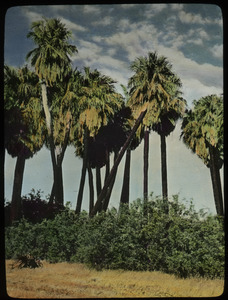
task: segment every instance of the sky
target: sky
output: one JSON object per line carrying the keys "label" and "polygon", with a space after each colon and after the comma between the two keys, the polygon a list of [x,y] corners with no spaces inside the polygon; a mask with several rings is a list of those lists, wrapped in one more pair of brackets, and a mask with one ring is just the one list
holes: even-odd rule
{"label": "sky", "polygon": [[[72,33],[70,43],[77,46],[78,53],[71,57],[72,65],[80,70],[87,66],[93,69],[97,69],[103,74],[110,76],[117,81],[115,85],[118,92],[123,93],[120,84],[127,85],[128,80],[132,74],[130,63],[140,56],[146,56],[150,52],[157,51],[158,55],[165,55],[173,67],[173,71],[181,78],[183,96],[191,109],[193,100],[197,100],[201,97],[213,94],[219,95],[223,93],[223,25],[222,12],[219,6],[208,4],[148,4],[62,5],[18,6],[9,8],[5,16],[4,63],[16,67],[21,67],[29,62],[25,60],[26,54],[36,46],[26,37],[32,22],[39,20],[43,17],[60,19]],[[180,138],[181,121],[167,139],[168,192],[171,199],[173,194],[179,194],[180,201],[190,202],[191,198],[197,210],[203,208],[215,214],[215,208],[211,181],[209,169],[204,165],[202,161],[185,146]],[[22,193],[24,195],[30,192],[32,188],[42,190],[44,196],[50,193],[53,181],[52,174],[51,157],[49,152],[45,147],[32,158],[26,161]],[[81,172],[82,160],[76,157],[74,153],[74,149],[71,145],[66,151],[63,164],[64,192],[65,202],[71,201],[72,209],[75,209]],[[161,195],[160,146],[160,138],[154,131],[150,133],[149,181],[149,191],[157,196]],[[130,202],[143,195],[143,143],[132,153],[130,198]],[[5,163],[5,200],[11,200],[15,164],[16,159],[11,158],[7,153]],[[121,191],[125,157],[119,167],[115,184],[110,203],[110,207],[114,206],[118,208]],[[88,210],[88,186],[86,182],[82,208]],[[221,174],[223,184],[223,168]]]}

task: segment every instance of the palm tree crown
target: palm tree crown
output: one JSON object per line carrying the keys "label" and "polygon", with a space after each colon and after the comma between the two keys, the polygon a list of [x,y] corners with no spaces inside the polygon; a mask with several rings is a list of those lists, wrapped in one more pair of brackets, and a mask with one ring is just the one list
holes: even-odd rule
{"label": "palm tree crown", "polygon": [[223,102],[222,97],[218,97],[217,95],[210,95],[193,102],[194,108],[191,110],[186,111],[186,113],[183,119],[182,128],[182,133],[181,135],[185,144],[204,161],[204,163],[208,166],[210,159],[208,147],[209,144],[214,147],[219,151],[219,158],[220,158],[218,162],[221,169],[223,162],[224,155],[223,150],[224,141],[223,143]]}
{"label": "palm tree crown", "polygon": [[144,119],[144,125],[151,127],[152,124],[156,124],[160,122],[163,115],[170,111],[170,117],[176,112],[183,112],[183,108],[185,104],[183,100],[179,97],[181,93],[180,91],[181,83],[180,79],[172,72],[172,65],[168,61],[166,57],[162,56],[158,57],[157,53],[148,53],[148,57],[139,57],[131,64],[131,68],[134,74],[129,80],[128,85],[130,89],[130,102],[134,110],[143,106],[147,106],[147,114]]}
{"label": "palm tree crown", "polygon": [[55,82],[57,78],[62,79],[63,75],[69,70],[70,62],[70,56],[74,54],[77,50],[76,46],[68,44],[68,39],[70,38],[71,34],[61,22],[59,19],[47,19],[43,18],[45,19],[35,22],[33,22],[31,28],[32,30],[28,33],[27,37],[32,39],[38,47],[34,49],[27,54],[27,59],[31,56],[31,65],[35,67],[36,74],[38,75],[41,80],[45,80],[46,84],[51,86],[53,82]]}
{"label": "palm tree crown", "polygon": [[187,111],[182,124],[182,133],[181,135],[185,144],[202,159],[205,165],[210,168],[216,210],[218,215],[223,215],[223,200],[219,170],[223,164],[223,102],[222,98],[215,95],[210,95],[193,102],[194,106],[192,110]]}

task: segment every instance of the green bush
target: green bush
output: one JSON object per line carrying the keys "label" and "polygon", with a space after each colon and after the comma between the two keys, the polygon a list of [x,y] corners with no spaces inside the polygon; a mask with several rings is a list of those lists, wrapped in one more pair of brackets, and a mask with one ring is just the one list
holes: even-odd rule
{"label": "green bush", "polygon": [[[27,220],[32,223],[40,223],[44,218],[52,219],[60,212],[64,209],[62,206],[54,204],[50,205],[49,205],[47,200],[43,200],[42,197],[42,193],[44,193],[40,190],[34,191],[36,190],[32,189],[31,192],[26,195],[23,196],[21,200],[22,204],[22,216]],[[6,202],[6,204],[4,208],[5,214],[5,225],[7,226],[11,225],[10,215],[11,207],[11,202]]]}
{"label": "green bush", "polygon": [[53,263],[63,261],[84,263],[91,267],[98,269],[151,270],[156,270],[174,274],[181,277],[198,276],[213,278],[224,276],[224,238],[223,219],[215,216],[207,215],[202,211],[196,212],[192,203],[187,207],[178,201],[178,196],[173,196],[173,200],[169,202],[169,214],[165,213],[164,202],[157,197],[149,200],[147,208],[147,214],[145,215],[142,201],[138,199],[128,207],[123,206],[119,212],[113,208],[105,213],[103,212],[90,219],[87,212],[82,212],[80,216],[76,216],[69,208],[56,215],[54,219],[45,219],[41,222],[34,224],[24,219],[6,228],[5,235],[6,258],[10,259],[18,256],[30,254]]}

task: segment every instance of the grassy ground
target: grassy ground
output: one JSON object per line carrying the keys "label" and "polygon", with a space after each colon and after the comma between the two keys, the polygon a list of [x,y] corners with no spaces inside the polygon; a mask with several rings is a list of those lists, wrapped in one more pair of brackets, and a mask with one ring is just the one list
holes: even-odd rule
{"label": "grassy ground", "polygon": [[123,271],[119,270],[115,271],[111,270],[98,271],[92,270],[81,264],[75,264],[63,263],[51,264],[43,262],[43,268],[33,269],[11,269],[12,260],[6,262],[6,270],[7,292],[10,297],[24,298],[101,298],[108,297],[112,298],[119,297],[207,297],[222,295],[224,284],[224,280],[209,280],[193,278],[191,279],[179,279],[174,276],[157,272],[143,272]]}

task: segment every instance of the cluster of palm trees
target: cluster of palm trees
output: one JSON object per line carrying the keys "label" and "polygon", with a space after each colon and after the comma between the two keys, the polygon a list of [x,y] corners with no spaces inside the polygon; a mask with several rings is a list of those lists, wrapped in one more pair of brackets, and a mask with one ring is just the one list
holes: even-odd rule
{"label": "cluster of palm trees", "polygon": [[[120,205],[124,203],[129,203],[129,192],[131,153],[144,139],[144,165],[143,192],[145,204],[145,214],[148,195],[148,169],[149,135],[151,130],[157,132],[161,138],[162,193],[164,202],[168,214],[168,194],[166,152],[166,138],[175,127],[176,121],[183,117],[182,128],[183,141],[210,167],[217,213],[223,215],[223,204],[219,171],[223,162],[223,115],[222,98],[214,95],[202,99],[194,103],[196,109],[186,110],[186,102],[181,96],[181,81],[173,71],[172,66],[164,56],[160,56],[155,52],[149,53],[147,57],[138,57],[130,66],[133,74],[128,83],[128,87],[123,87],[125,97],[115,91],[115,81],[111,78],[87,67],[82,72],[72,69],[70,57],[78,51],[74,45],[69,44],[70,32],[59,19],[43,19],[32,24],[28,37],[32,39],[36,46],[27,56],[33,69],[26,66],[19,69],[5,66],[4,73],[5,135],[5,147],[10,155],[17,158],[11,206],[11,220],[19,219],[21,215],[21,191],[25,161],[42,148],[45,143],[50,151],[53,170],[53,183],[49,203],[64,204],[62,164],[67,145],[74,145],[76,155],[82,158],[81,177],[75,212],[79,214],[81,210],[86,173],[88,172],[90,194],[89,209],[90,216],[107,209],[118,169],[118,166],[126,151],[126,157]],[[96,169],[96,188],[97,202],[94,201],[95,197],[92,169]],[[102,187],[101,176],[101,167],[105,167],[105,178]],[[110,156],[114,152],[114,161],[111,169]]]}

